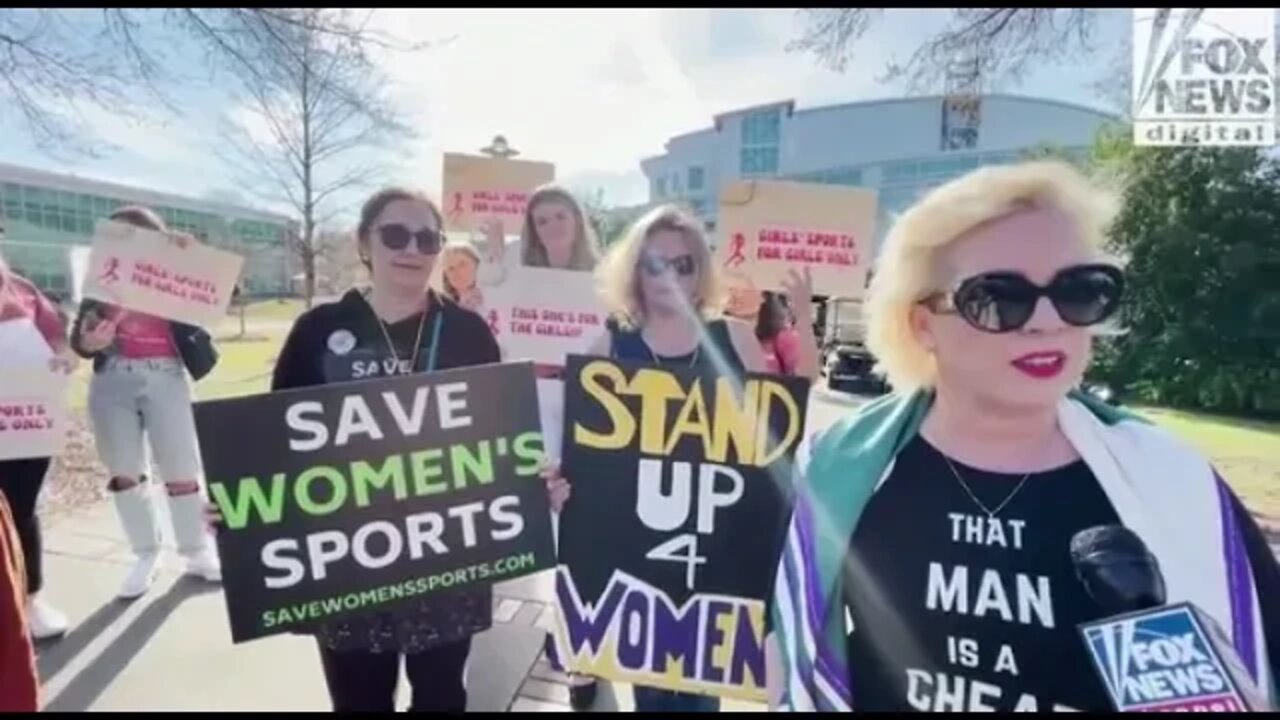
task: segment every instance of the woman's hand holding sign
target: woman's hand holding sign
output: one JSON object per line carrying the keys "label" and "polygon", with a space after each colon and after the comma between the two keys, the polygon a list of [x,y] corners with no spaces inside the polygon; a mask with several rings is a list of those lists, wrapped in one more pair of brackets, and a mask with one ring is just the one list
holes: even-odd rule
{"label": "woman's hand holding sign", "polygon": [[571,495],[571,489],[568,480],[564,478],[558,461],[548,461],[540,473],[546,484],[550,504],[554,513],[560,513]]}
{"label": "woman's hand holding sign", "polygon": [[117,327],[117,322],[113,319],[99,314],[98,319],[82,334],[81,343],[84,349],[90,353],[96,353],[106,349],[115,339]]}
{"label": "woman's hand holding sign", "polygon": [[814,320],[813,299],[813,283],[810,269],[806,266],[802,271],[793,269],[788,272],[788,277],[782,284],[782,291],[786,296],[791,308],[795,323],[799,327],[811,326]]}

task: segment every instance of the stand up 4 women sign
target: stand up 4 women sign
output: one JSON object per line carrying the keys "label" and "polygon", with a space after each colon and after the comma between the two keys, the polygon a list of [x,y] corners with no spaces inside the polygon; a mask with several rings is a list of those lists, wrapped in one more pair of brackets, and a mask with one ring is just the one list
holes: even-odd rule
{"label": "stand up 4 women sign", "polygon": [[345,615],[372,612],[443,590],[506,580],[555,566],[546,487],[538,475],[544,453],[531,363],[468,368],[199,403],[194,412],[210,491],[225,520],[218,542],[234,643],[289,631]]}
{"label": "stand up 4 women sign", "polygon": [[805,379],[751,374],[744,377],[570,355],[567,363],[564,474],[573,484],[573,494],[560,519],[557,597],[562,613],[554,633],[558,658],[572,670],[611,679],[690,692],[763,700],[765,616],[790,507],[792,456],[804,430],[809,383]]}

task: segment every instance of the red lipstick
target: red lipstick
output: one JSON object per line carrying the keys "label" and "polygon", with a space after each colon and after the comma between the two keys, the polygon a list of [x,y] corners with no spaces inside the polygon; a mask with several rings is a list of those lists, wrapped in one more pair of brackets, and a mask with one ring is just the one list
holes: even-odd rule
{"label": "red lipstick", "polygon": [[1039,379],[1048,379],[1056,376],[1064,370],[1066,359],[1065,353],[1054,351],[1050,352],[1035,352],[1020,357],[1010,362],[1013,366],[1029,376]]}

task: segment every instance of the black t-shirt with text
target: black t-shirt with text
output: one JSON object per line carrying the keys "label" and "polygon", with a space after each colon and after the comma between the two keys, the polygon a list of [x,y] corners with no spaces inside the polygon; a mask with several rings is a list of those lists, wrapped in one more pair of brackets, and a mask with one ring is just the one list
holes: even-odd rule
{"label": "black t-shirt with text", "polygon": [[973,495],[996,514],[993,520],[967,493],[940,452],[919,436],[902,450],[889,477],[870,500],[851,539],[843,586],[853,705],[857,711],[999,711],[1110,710],[1107,693],[1090,664],[1075,626],[1098,617],[1098,610],[1076,577],[1069,550],[1072,537],[1083,528],[1119,522],[1117,514],[1084,461],[1030,476],[1006,506],[997,510],[1024,477],[987,472],[950,461]]}
{"label": "black t-shirt with text", "polygon": [[[487,324],[477,315],[431,292],[427,314],[418,313],[383,327],[366,299],[353,289],[338,301],[313,308],[297,319],[277,359],[271,389],[277,391],[427,371],[434,356],[433,370],[442,370],[501,362],[499,348]],[[309,628],[328,648],[340,651],[352,650],[418,652],[484,631],[492,625],[492,588],[487,586],[438,592],[402,609],[350,617]],[[388,336],[396,349],[388,348]]]}

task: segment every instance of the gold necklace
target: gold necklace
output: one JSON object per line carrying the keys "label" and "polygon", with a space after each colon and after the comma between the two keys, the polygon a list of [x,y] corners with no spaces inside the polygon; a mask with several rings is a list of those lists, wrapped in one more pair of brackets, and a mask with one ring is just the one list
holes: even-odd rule
{"label": "gold necklace", "polygon": [[998,505],[993,509],[988,508],[975,494],[946,455],[940,452],[944,460],[954,476],[971,500],[986,513],[989,519],[994,519],[996,515],[1008,505],[1021,490],[1033,473],[1029,472],[1023,477],[1008,496]]}
{"label": "gold necklace", "polygon": [[[386,324],[377,313],[368,297],[362,295],[381,330],[389,351],[396,362],[396,370],[398,375],[401,359],[396,349]],[[413,373],[421,348],[421,342],[426,323],[428,308],[424,308],[417,335],[414,345],[414,349],[410,359],[409,372]]]}

